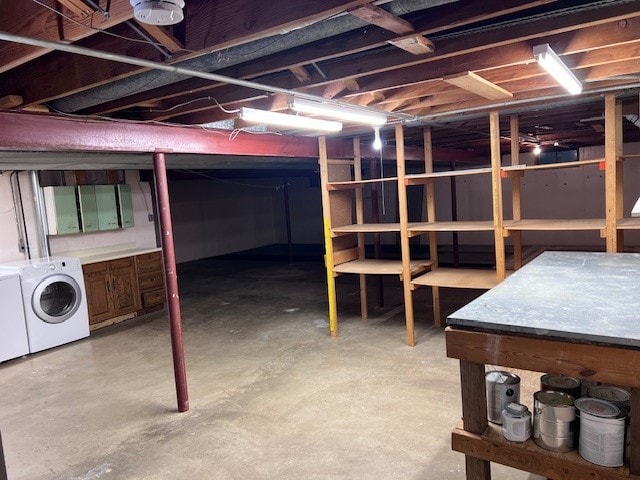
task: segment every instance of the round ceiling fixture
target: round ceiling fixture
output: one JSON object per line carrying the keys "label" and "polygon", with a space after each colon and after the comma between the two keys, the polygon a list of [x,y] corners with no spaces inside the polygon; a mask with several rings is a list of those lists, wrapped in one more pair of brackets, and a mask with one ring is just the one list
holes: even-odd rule
{"label": "round ceiling fixture", "polygon": [[142,23],[157,25],[172,25],[180,22],[185,18],[182,10],[185,5],[184,0],[130,0],[130,4],[133,6],[135,18]]}

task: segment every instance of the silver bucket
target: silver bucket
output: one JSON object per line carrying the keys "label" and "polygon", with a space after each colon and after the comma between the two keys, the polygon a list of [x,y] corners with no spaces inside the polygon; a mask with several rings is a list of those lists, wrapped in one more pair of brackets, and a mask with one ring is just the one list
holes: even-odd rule
{"label": "silver bucket", "polygon": [[575,449],[576,432],[577,428],[576,411],[574,405],[574,397],[566,393],[547,391],[538,391],[534,395],[533,437],[537,445],[548,450],[559,452],[567,452]]}

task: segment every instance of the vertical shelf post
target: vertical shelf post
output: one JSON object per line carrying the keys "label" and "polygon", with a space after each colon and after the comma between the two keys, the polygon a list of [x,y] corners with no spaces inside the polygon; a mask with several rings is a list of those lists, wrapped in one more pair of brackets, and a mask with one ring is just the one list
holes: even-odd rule
{"label": "vertical shelf post", "polygon": [[506,273],[503,228],[503,209],[502,200],[501,177],[500,131],[499,118],[499,113],[493,110],[490,114],[490,133],[491,153],[493,214],[495,246],[496,272],[497,278],[499,282],[505,279]]}
{"label": "vertical shelf post", "polygon": [[402,124],[397,124],[395,127],[396,151],[398,191],[398,202],[400,221],[401,255],[402,257],[402,276],[406,325],[407,345],[411,347],[415,345],[413,308],[411,282],[410,259],[410,249],[408,233],[408,213],[407,198],[405,180],[405,163],[404,132]]}
{"label": "vertical shelf post", "polygon": [[319,144],[319,165],[321,181],[321,190],[323,214],[323,228],[325,244],[325,261],[327,280],[329,319],[329,326],[331,337],[338,337],[337,308],[335,285],[335,280],[333,268],[334,263],[333,254],[333,246],[330,232],[331,224],[331,218],[329,192],[326,187],[329,180],[328,171],[328,163],[326,137],[322,136],[318,138]]}
{"label": "vertical shelf post", "polygon": [[615,93],[605,94],[605,188],[606,224],[605,228],[606,236],[606,251],[610,253],[621,251],[623,247],[623,238],[622,231],[617,230],[618,219],[622,218],[623,212],[623,204],[622,163],[617,161],[622,152],[622,116],[621,105],[617,103]]}
{"label": "vertical shelf post", "polygon": [[[362,180],[362,173],[361,152],[360,141],[359,137],[353,137],[354,166],[354,179],[358,181]],[[366,275],[361,273],[359,276],[361,311],[361,315],[362,319],[368,319]],[[356,189],[355,193],[356,201],[355,207],[356,209],[356,222],[360,224],[364,223],[363,189]],[[357,234],[357,240],[359,259],[365,259],[365,237],[362,231]]]}
{"label": "vertical shelf post", "polygon": [[[511,156],[511,164],[515,166],[520,164],[519,149],[519,117],[513,114],[510,118],[510,124],[511,146],[510,150]],[[512,220],[516,221],[521,220],[521,177],[517,175],[511,178],[512,186]],[[514,271],[522,267],[522,231],[514,231],[510,233],[513,241],[513,247]]]}

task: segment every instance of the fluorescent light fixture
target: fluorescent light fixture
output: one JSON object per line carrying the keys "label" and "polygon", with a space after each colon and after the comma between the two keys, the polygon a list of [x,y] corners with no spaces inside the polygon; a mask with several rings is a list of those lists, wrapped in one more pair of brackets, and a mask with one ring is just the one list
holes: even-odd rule
{"label": "fluorescent light fixture", "polygon": [[305,113],[328,117],[350,122],[361,123],[373,126],[383,126],[387,121],[387,117],[384,113],[372,111],[361,108],[330,104],[293,97],[290,103],[289,107],[295,111]]}
{"label": "fluorescent light fixture", "polygon": [[562,61],[551,48],[548,44],[537,45],[533,49],[533,56],[542,67],[562,86],[571,94],[576,95],[582,93],[582,85],[572,72]]}
{"label": "fluorescent light fixture", "polygon": [[248,122],[280,126],[295,129],[302,129],[315,131],[338,132],[342,130],[342,124],[339,122],[323,120],[294,115],[285,114],[277,112],[268,111],[244,107],[240,108],[240,119]]}

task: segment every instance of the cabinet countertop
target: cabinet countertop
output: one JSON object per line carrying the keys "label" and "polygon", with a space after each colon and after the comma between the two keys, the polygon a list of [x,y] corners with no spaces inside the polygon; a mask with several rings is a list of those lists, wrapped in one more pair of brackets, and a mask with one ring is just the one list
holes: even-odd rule
{"label": "cabinet countertop", "polygon": [[577,341],[592,341],[613,344],[640,347],[640,333],[637,327],[640,309],[640,254],[624,253],[562,252],[545,252],[494,288],[451,315],[448,320],[449,325],[470,327],[497,332],[508,332],[539,335]]}
{"label": "cabinet countertop", "polygon": [[74,256],[79,257],[82,265],[95,263],[117,259],[132,256],[145,254],[155,252],[162,251],[161,247],[155,247],[151,248],[136,248],[107,252],[82,254],[82,252],[75,252]]}

